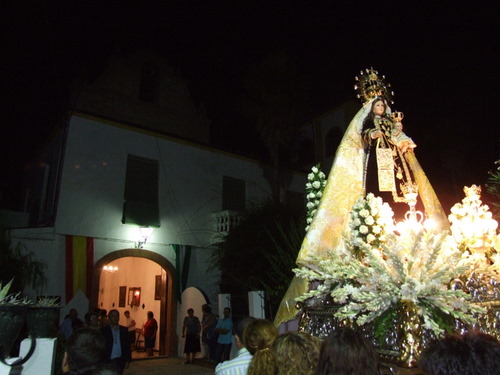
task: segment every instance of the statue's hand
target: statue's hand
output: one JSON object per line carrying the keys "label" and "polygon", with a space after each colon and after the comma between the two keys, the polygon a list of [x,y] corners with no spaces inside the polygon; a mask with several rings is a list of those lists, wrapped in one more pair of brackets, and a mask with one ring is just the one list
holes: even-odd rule
{"label": "statue's hand", "polygon": [[411,145],[409,141],[405,141],[401,142],[398,146],[402,154],[404,154],[410,146]]}
{"label": "statue's hand", "polygon": [[382,136],[382,131],[377,129],[378,130],[374,130],[370,133],[370,137],[373,139],[376,139]]}

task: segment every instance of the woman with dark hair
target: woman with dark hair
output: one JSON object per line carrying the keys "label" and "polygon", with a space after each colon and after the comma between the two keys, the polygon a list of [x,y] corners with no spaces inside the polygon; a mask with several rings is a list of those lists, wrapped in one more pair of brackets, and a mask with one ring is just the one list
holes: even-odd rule
{"label": "woman with dark hair", "polygon": [[186,364],[192,363],[196,357],[197,353],[201,351],[200,340],[201,324],[199,318],[196,316],[194,316],[194,309],[190,308],[187,311],[188,315],[184,319],[182,330],[182,337],[185,338],[185,345],[184,352],[186,355]]}
{"label": "woman with dark hair", "polygon": [[104,336],[101,332],[91,328],[81,328],[73,333],[67,341],[64,355],[62,363],[62,372],[71,375],[80,375],[93,373],[93,371],[107,371],[103,373],[111,375],[117,375],[118,373],[111,369],[109,364],[106,363],[107,359],[106,354],[106,344]]}
{"label": "woman with dark hair", "polygon": [[145,339],[145,346],[148,357],[153,356],[153,353],[155,345],[156,337],[156,333],[158,329],[158,325],[156,319],[154,319],[154,313],[151,311],[147,311],[147,320],[143,326],[142,333]]}
{"label": "woman with dark hair", "polygon": [[418,363],[419,367],[429,375],[494,375],[499,373],[500,369],[500,342],[492,336],[479,332],[467,332],[462,335],[451,335],[435,341],[430,344],[422,353]]}
{"label": "woman with dark hair", "polygon": [[217,319],[216,315],[212,313],[211,305],[206,304],[202,304],[202,312],[203,312],[201,324],[202,324],[202,342],[204,347],[205,353],[205,359],[215,362],[216,358],[217,335],[215,331],[215,328],[217,324]]}
{"label": "woman with dark hair", "polygon": [[376,353],[371,345],[359,332],[347,327],[341,327],[334,331],[322,344],[316,375],[380,375]]}

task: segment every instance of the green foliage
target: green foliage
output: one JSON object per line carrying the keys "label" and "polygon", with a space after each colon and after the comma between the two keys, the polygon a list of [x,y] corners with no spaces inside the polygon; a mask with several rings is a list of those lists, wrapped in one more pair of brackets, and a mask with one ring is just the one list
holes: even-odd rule
{"label": "green foliage", "polygon": [[374,336],[377,340],[380,346],[384,345],[386,337],[387,337],[387,333],[394,329],[394,323],[397,317],[397,312],[401,305],[402,304],[398,303],[392,306],[384,312],[384,313],[373,320]]}
{"label": "green foliage", "polygon": [[11,279],[10,282],[3,286],[2,287],[2,283],[0,280],[0,305],[26,305],[30,303],[29,299],[25,298],[21,298],[20,294],[22,294],[20,292],[8,294],[13,283],[13,279]]}
{"label": "green foliage", "polygon": [[451,334],[455,332],[455,327],[456,321],[452,315],[448,314],[443,311],[439,309],[433,309],[431,305],[427,304],[432,319],[436,322],[440,329],[441,329],[447,334]]}
{"label": "green foliage", "polygon": [[14,280],[10,280],[7,284],[3,286],[2,283],[1,279],[0,281],[0,303],[4,301],[6,298],[8,294],[13,281]]}
{"label": "green foliage", "polygon": [[38,292],[42,292],[46,285],[47,279],[45,274],[46,264],[36,259],[34,253],[29,251],[20,243],[15,246],[13,246],[4,229],[0,229],[0,279],[5,280],[9,280],[14,279],[10,289],[15,292],[22,292],[26,286],[30,286]]}
{"label": "green foliage", "polygon": [[286,167],[291,165],[291,161],[295,152],[293,147],[300,134],[303,124],[312,117],[310,98],[311,87],[300,71],[294,59],[284,50],[278,50],[270,53],[248,68],[244,82],[245,92],[241,105],[242,114],[250,123],[254,124],[268,152],[272,167],[271,173],[263,175],[269,180],[272,191],[273,201],[279,202],[286,185],[291,182],[291,176]]}
{"label": "green foliage", "polygon": [[38,307],[59,307],[61,306],[59,297],[53,297],[43,296],[39,298],[38,298],[35,304]]}
{"label": "green foliage", "polygon": [[494,170],[489,172],[489,177],[486,184],[486,192],[485,199],[489,205],[494,216],[498,221],[500,218],[500,160],[495,161],[496,167]]}
{"label": "green foliage", "polygon": [[296,257],[305,233],[303,226],[303,213],[285,205],[269,201],[250,209],[244,214],[240,225],[234,228],[219,245],[212,259],[212,266],[220,267],[222,274],[222,281],[221,288],[222,292],[234,293],[253,290],[264,290],[267,298],[268,306],[273,313],[281,300],[293,277],[292,270],[295,266]]}

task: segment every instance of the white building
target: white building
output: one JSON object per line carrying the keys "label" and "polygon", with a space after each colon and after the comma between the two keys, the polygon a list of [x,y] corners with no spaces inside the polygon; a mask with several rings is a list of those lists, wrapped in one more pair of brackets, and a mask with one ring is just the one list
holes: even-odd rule
{"label": "white building", "polygon": [[[179,328],[188,306],[194,308],[196,315],[201,317],[201,304],[210,302],[217,313],[220,275],[207,267],[212,245],[223,232],[229,230],[236,213],[250,201],[259,200],[270,196],[271,190],[260,164],[254,160],[219,151],[208,146],[208,123],[191,102],[184,82],[173,73],[164,62],[149,56],[135,57],[115,60],[97,80],[82,85],[64,124],[55,131],[51,139],[29,170],[24,211],[29,214],[29,223],[11,232],[14,242],[20,242],[48,265],[46,295],[61,296],[65,313],[69,307],[77,307],[81,316],[94,307],[108,309],[129,310],[140,328],[148,311],[153,311],[160,326],[157,347],[161,354],[174,355],[178,350]],[[291,192],[304,193],[305,174],[295,173],[288,188]],[[154,230],[147,238],[141,237],[140,227]]]}

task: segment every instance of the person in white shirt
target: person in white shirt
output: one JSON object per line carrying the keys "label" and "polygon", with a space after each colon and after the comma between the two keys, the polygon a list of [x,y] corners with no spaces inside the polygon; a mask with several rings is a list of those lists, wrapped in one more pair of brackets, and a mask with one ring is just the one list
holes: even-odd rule
{"label": "person in white shirt", "polygon": [[124,312],[125,318],[125,322],[124,326],[128,328],[129,340],[131,345],[135,347],[136,337],[136,324],[135,320],[131,317],[130,312],[128,310]]}
{"label": "person in white shirt", "polygon": [[236,357],[218,364],[215,369],[215,375],[246,375],[248,367],[252,359],[252,354],[245,348],[245,344],[243,338],[244,331],[247,326],[256,319],[251,317],[246,317],[239,320],[235,327],[234,338],[237,349]]}

